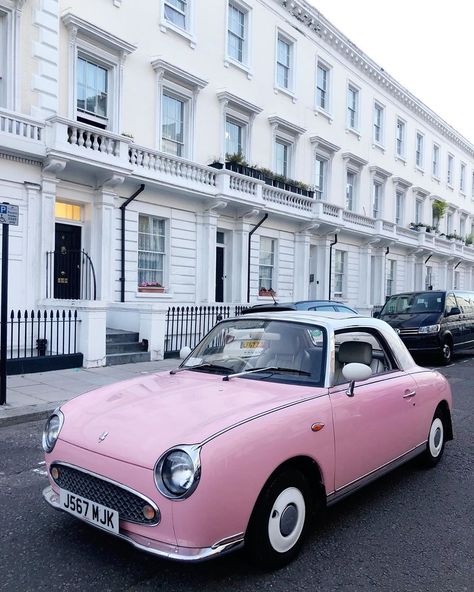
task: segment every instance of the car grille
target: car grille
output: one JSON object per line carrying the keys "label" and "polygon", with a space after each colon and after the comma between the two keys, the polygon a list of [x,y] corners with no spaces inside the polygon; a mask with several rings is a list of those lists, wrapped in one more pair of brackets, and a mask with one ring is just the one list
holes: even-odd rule
{"label": "car grille", "polygon": [[412,335],[418,335],[418,328],[413,328],[415,329],[400,329],[399,331],[399,335],[402,336],[407,335],[405,336]]}
{"label": "car grille", "polygon": [[[158,508],[148,500],[120,486],[90,474],[66,465],[55,463],[53,466],[59,470],[59,477],[53,480],[60,488],[117,511],[121,520],[146,525],[156,525],[160,520],[160,513]],[[154,519],[146,519],[143,514],[143,507],[148,504],[155,508],[156,512]]]}

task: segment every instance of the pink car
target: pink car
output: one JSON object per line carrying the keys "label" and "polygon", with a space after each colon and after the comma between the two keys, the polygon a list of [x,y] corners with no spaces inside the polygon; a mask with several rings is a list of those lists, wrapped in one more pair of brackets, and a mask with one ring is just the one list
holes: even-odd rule
{"label": "pink car", "polygon": [[430,467],[440,462],[446,441],[453,438],[451,416],[451,390],[445,378],[435,371],[417,366],[395,331],[383,321],[340,313],[289,312],[249,314],[220,322],[174,371],[149,375],[97,389],[67,403],[53,413],[46,423],[43,439],[50,484],[43,493],[48,503],[158,556],[187,561],[205,560],[244,545],[253,559],[266,567],[280,567],[296,556],[312,515],[318,516],[318,511],[417,455]]}

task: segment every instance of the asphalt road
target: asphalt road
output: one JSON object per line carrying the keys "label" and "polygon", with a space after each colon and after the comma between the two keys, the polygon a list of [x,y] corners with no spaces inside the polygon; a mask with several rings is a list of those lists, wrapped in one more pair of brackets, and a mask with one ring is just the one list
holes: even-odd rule
{"label": "asphalt road", "polygon": [[455,440],[448,444],[442,462],[433,470],[422,470],[413,462],[400,468],[331,508],[312,530],[298,559],[286,568],[275,573],[263,573],[248,564],[242,551],[204,564],[184,565],[166,561],[138,552],[130,546],[50,508],[42,501],[41,492],[46,485],[40,438],[43,421],[0,428],[0,590],[8,592],[49,591],[154,592],[235,590],[242,591],[337,591],[470,592],[474,590],[474,440],[472,427],[474,422],[474,357],[466,356],[457,359],[454,365],[441,370],[451,381],[455,405],[454,418]]}

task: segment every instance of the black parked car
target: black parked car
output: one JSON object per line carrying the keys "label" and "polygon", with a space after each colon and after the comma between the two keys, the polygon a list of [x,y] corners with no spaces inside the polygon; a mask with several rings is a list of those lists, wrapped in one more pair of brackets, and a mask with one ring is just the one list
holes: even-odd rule
{"label": "black parked car", "polygon": [[398,333],[412,354],[434,354],[438,361],[443,364],[447,364],[451,362],[454,350],[474,347],[474,292],[460,291],[431,291],[402,293],[390,296],[380,312],[373,315],[390,324]]}
{"label": "black parked car", "polygon": [[276,302],[269,304],[260,304],[254,305],[244,310],[242,314],[248,314],[258,312],[287,311],[294,310],[314,311],[337,312],[342,312],[352,314],[359,314],[355,310],[344,304],[336,301],[324,300],[304,300],[306,301],[288,302]]}

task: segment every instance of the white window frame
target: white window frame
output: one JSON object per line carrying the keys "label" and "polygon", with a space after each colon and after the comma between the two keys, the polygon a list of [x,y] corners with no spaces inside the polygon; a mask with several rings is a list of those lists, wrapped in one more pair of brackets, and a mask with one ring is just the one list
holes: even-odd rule
{"label": "white window frame", "polygon": [[[318,58],[316,65],[315,101],[316,111],[317,111],[327,116],[330,116],[332,112],[332,66],[327,62],[321,58]],[[326,85],[325,89],[320,88],[319,83],[319,69],[326,71]],[[325,106],[322,106],[319,97],[320,91],[324,92]]]}
{"label": "white window frame", "polygon": [[[351,82],[348,82],[347,86],[346,97],[346,111],[347,113],[346,126],[350,131],[354,131],[358,134],[360,127],[360,88]],[[353,98],[353,101],[350,99]]]}
{"label": "white window frame", "polygon": [[415,163],[417,168],[424,171],[424,134],[418,131],[417,130],[415,138]]}
{"label": "white window frame", "polygon": [[345,152],[341,155],[345,162],[344,173],[344,189],[343,187],[345,201],[344,202],[344,208],[347,209],[348,185],[347,180],[348,174],[354,174],[354,183],[352,186],[352,207],[349,211],[357,212],[359,207],[359,193],[361,172],[363,167],[368,164],[367,161],[356,155],[350,152]]}
{"label": "white window frame", "polygon": [[406,192],[399,188],[397,188],[395,194],[395,223],[400,226],[404,226],[404,212],[405,206]]}
{"label": "white window frame", "polygon": [[406,121],[399,117],[397,117],[396,125],[395,144],[395,154],[397,159],[406,160]]}
{"label": "white window frame", "polygon": [[[176,89],[175,85],[168,84],[163,86],[161,94],[161,108],[160,119],[161,123],[160,130],[160,140],[159,149],[163,152],[172,156],[176,156],[182,158],[187,158],[190,152],[189,146],[190,136],[190,114],[192,98],[189,94],[184,94],[182,89]],[[182,154],[177,154],[165,150],[164,144],[166,140],[172,142],[173,140],[164,137],[163,129],[164,125],[164,112],[165,96],[183,103],[183,119],[182,123],[183,129],[183,138],[181,143],[174,141],[177,144],[182,146]]]}
{"label": "white window frame", "polygon": [[[359,172],[353,169],[349,168],[346,171],[346,184],[345,201],[344,208],[348,211],[356,212],[356,202],[357,194],[358,180]],[[353,182],[350,186],[348,176],[353,175]],[[351,187],[350,204],[350,208],[349,205],[349,187]]]}
{"label": "white window frame", "polygon": [[253,122],[255,118],[263,109],[241,98],[226,91],[222,91],[216,94],[221,106],[221,159],[225,161],[226,151],[226,123],[227,117],[246,127],[245,148],[243,155],[246,160],[251,162],[252,132]]}
{"label": "white window frame", "polygon": [[[275,89],[294,96],[295,87],[296,47],[296,40],[280,29],[276,29],[275,59]],[[280,41],[288,45],[289,49],[288,63],[288,85],[286,86],[280,84],[278,78],[278,68],[279,64],[278,57],[278,49]]]}
{"label": "white window frame", "polygon": [[[68,12],[62,18],[63,22],[69,31],[70,39],[69,48],[68,89],[69,101],[68,118],[77,120],[77,62],[79,56],[83,56],[107,69],[109,74],[108,81],[108,115],[105,129],[116,133],[120,132],[121,119],[123,84],[123,69],[126,56],[135,50],[136,46],[129,43]],[[80,114],[81,118],[89,120],[92,125],[99,123],[94,117],[84,116]]]}
{"label": "white window frame", "polygon": [[9,0],[2,0],[0,8],[0,41],[3,45],[0,49],[0,93],[0,107],[14,111],[20,108],[20,78],[19,74],[20,46],[21,7],[20,3]]}
{"label": "white window frame", "polygon": [[454,220],[453,217],[453,213],[454,212],[450,211],[446,213],[446,235],[449,235],[453,233],[453,224]]}
{"label": "white window frame", "polygon": [[[272,290],[276,292],[276,275],[277,263],[276,259],[277,249],[277,239],[266,236],[260,236],[259,245],[259,257],[258,280],[258,290],[260,295],[260,288],[264,288],[267,290]],[[270,268],[270,286],[262,286],[262,278],[261,269],[264,268]],[[269,253],[271,256],[271,264],[262,263],[262,252]],[[262,244],[265,245],[266,241],[270,241],[271,249],[263,251]]]}
{"label": "white window frame", "polygon": [[372,215],[374,219],[381,218],[382,214],[383,204],[383,190],[384,186],[382,182],[376,179],[374,179],[372,186]]}
{"label": "white window frame", "polygon": [[454,188],[454,170],[455,158],[453,154],[449,153],[448,152],[447,158],[447,162],[446,181],[448,186],[452,188],[453,186]]}
{"label": "white window frame", "polygon": [[466,163],[462,162],[460,164],[460,174],[459,187],[459,191],[464,194],[466,193],[466,173],[467,167]]}
{"label": "white window frame", "polygon": [[[313,157],[314,166],[313,177],[315,181],[314,190],[316,199],[320,199],[324,201],[330,201],[329,197],[331,189],[331,180],[332,166],[334,155],[340,148],[340,147],[328,141],[320,136],[314,136],[310,138],[310,143],[314,146]],[[318,171],[316,164],[317,160],[325,162],[325,167],[323,183],[321,190],[317,181]]]}
{"label": "white window frame", "polygon": [[157,120],[156,135],[156,145],[158,150],[162,150],[163,140],[163,94],[168,94],[176,98],[185,102],[185,117],[183,133],[183,138],[184,148],[182,158],[192,159],[194,155],[196,108],[197,97],[201,89],[207,85],[207,81],[199,78],[159,58],[152,62],[152,66],[156,73],[157,78],[158,94],[156,122]]}
{"label": "white window frame", "polygon": [[432,175],[435,179],[439,179],[440,177],[440,151],[441,149],[439,144],[435,143],[433,143],[432,156]]}
{"label": "white window frame", "polygon": [[[167,270],[168,262],[169,236],[169,220],[161,216],[140,212],[137,219],[137,289],[143,281],[158,281],[163,287],[167,286],[168,278]],[[140,250],[145,251],[139,248],[139,237],[140,233],[139,228],[140,228],[139,223],[140,217],[148,218],[149,221],[155,219],[163,222],[164,234],[159,235],[163,237],[164,250],[163,252],[157,251],[149,251],[157,254],[162,257],[162,269],[158,271],[161,275],[161,279],[140,280],[139,256]]]}
{"label": "white window frame", "polygon": [[[248,77],[252,79],[251,62],[250,58],[252,49],[251,41],[252,37],[252,7],[242,0],[227,0],[226,4],[225,19],[225,54],[224,64],[226,68],[232,65],[246,72]],[[229,54],[229,30],[230,8],[231,6],[238,10],[244,14],[244,34],[242,52],[242,60],[238,60]]]}
{"label": "white window frame", "polygon": [[184,14],[185,22],[185,26],[181,27],[170,20],[166,17],[166,4],[172,9],[178,12],[180,10],[173,6],[172,2],[169,0],[161,0],[160,29],[163,33],[171,31],[181,36],[187,40],[193,50],[196,46],[196,39],[194,31],[194,12],[196,0],[184,0],[186,6]]}
{"label": "white window frame", "polygon": [[341,298],[344,294],[345,290],[345,273],[347,261],[347,252],[340,249],[335,249],[334,254],[334,285],[333,296]]}
{"label": "white window frame", "polygon": [[394,292],[394,287],[396,293],[396,273],[397,263],[395,259],[388,259],[387,262],[386,278],[386,282],[385,295],[390,297]]}
{"label": "white window frame", "polygon": [[474,200],[474,172],[473,170],[471,177],[471,199]]}
{"label": "white window frame", "polygon": [[[90,53],[78,48],[76,63],[76,76],[75,89],[76,97],[75,120],[91,125],[96,125],[105,129],[116,129],[114,122],[114,103],[113,99],[115,92],[115,81],[116,73],[114,65],[110,63],[99,59]],[[78,71],[78,60],[82,60],[89,64],[106,71],[107,90],[106,113],[105,117],[89,111],[79,109],[77,104],[78,98],[78,81],[77,77]]]}
{"label": "white window frame", "polygon": [[415,224],[418,224],[423,222],[423,208],[424,202],[423,198],[419,197],[415,197]]}
{"label": "white window frame", "polygon": [[[373,144],[379,147],[384,147],[385,143],[385,107],[378,101],[374,101],[373,112]],[[377,129],[379,132],[379,138],[377,138]],[[378,114],[380,114],[380,121],[378,121]]]}
{"label": "white window frame", "polygon": [[[277,175],[282,175],[287,178],[293,178],[293,159],[292,155],[293,149],[293,143],[286,138],[281,135],[277,134],[274,141],[274,170]],[[278,150],[277,145],[283,146],[286,150],[286,171],[282,172],[278,170]]]}
{"label": "white window frame", "polygon": [[[230,111],[226,113],[226,115],[224,124],[225,128],[225,155],[231,155],[236,153],[240,153],[244,159],[247,158],[248,148],[249,122],[245,119],[241,117],[241,114]],[[241,147],[237,152],[229,150],[227,142],[227,124],[230,123],[239,127],[241,131]]]}
{"label": "white window frame", "polygon": [[315,199],[327,201],[328,189],[328,174],[330,163],[329,158],[318,153],[316,155],[315,162],[320,164],[315,166],[315,182],[314,189]]}

